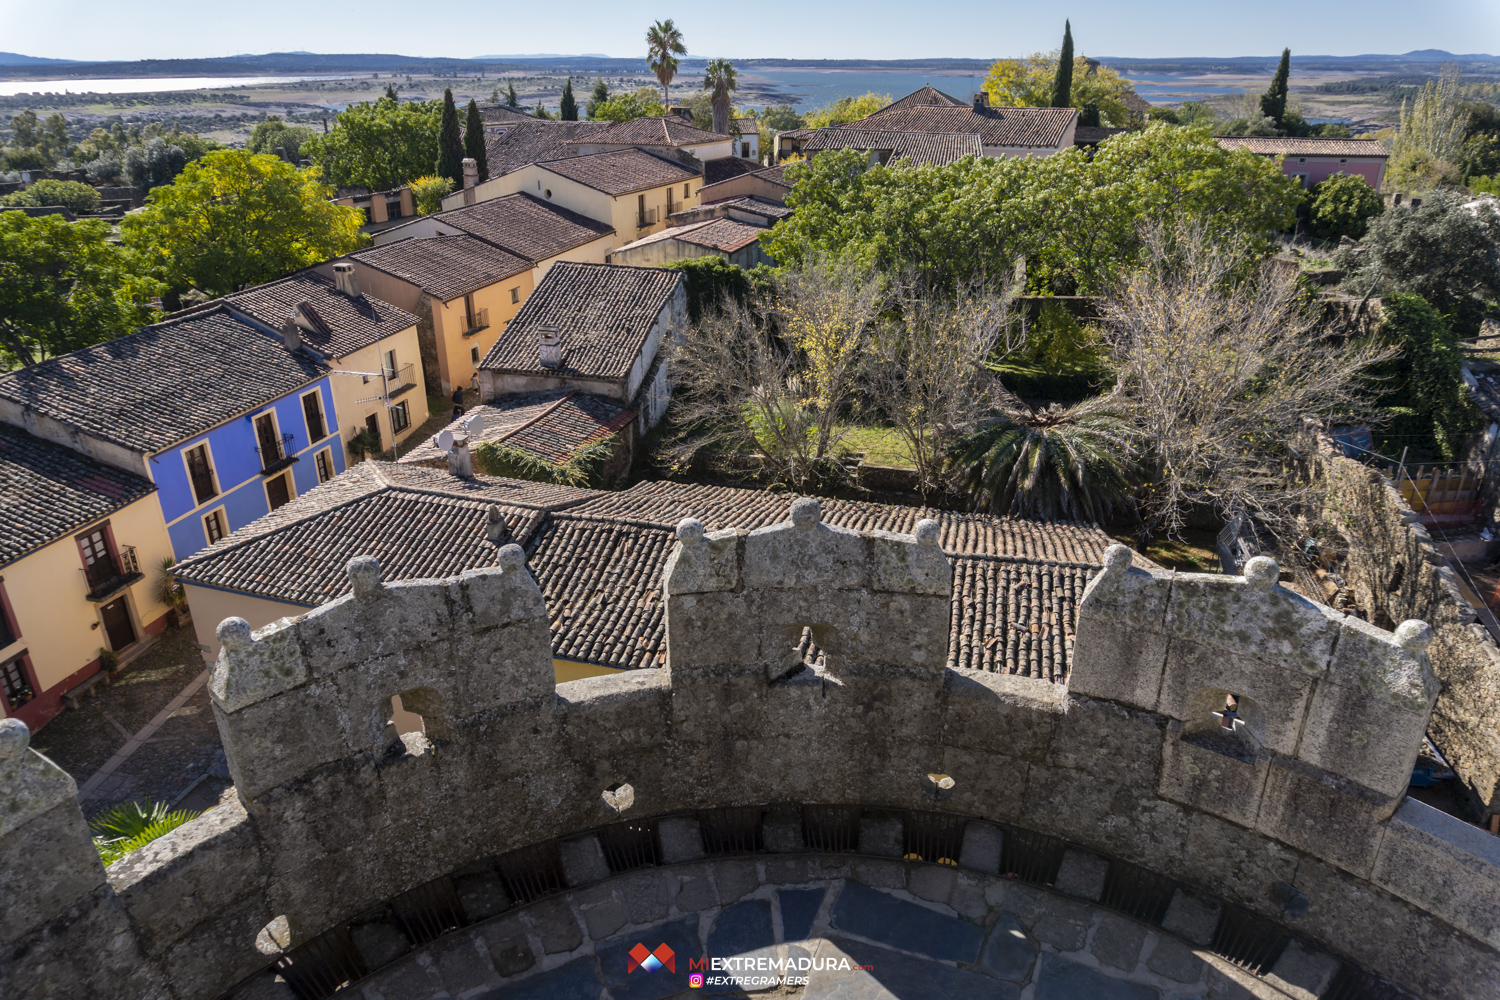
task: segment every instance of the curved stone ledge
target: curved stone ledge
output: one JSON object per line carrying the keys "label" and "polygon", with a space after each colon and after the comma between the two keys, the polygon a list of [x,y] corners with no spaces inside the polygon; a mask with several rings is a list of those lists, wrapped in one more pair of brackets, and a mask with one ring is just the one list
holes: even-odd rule
{"label": "curved stone ledge", "polygon": [[[373,560],[351,563],[354,595],[255,633],[230,619],[210,692],[243,811],[214,811],[104,877],[73,803],[29,809],[53,799],[0,786],[8,816],[0,874],[21,893],[4,914],[0,988],[19,996],[216,996],[262,962],[267,941],[348,953],[351,930],[368,912],[418,913],[438,885],[493,903],[520,851],[553,842],[550,889],[596,881],[608,857],[581,832],[657,815],[663,862],[690,862],[749,835],[753,850],[808,849],[793,803],[815,803],[844,817],[845,849],[899,858],[914,814],[935,828],[983,822],[1027,840],[1082,851],[1072,868],[1033,858],[1032,881],[1080,886],[1129,864],[1256,918],[1283,921],[1305,942],[1427,997],[1481,997],[1500,976],[1500,860],[1462,824],[1393,792],[1390,777],[1414,758],[1432,694],[1421,623],[1383,634],[1281,590],[1270,561],[1251,562],[1245,579],[1134,571],[1122,546],[1111,550],[1081,603],[1071,685],[944,668],[949,604],[932,532],[877,536],[827,530],[802,500],[791,522],[755,533],[708,536],[685,521],[664,582],[669,667],[553,685],[546,608],[516,549],[502,550],[501,566],[449,580],[383,585]],[[745,808],[769,810],[752,833],[691,823]],[[102,926],[123,927],[107,974],[93,956]],[[51,773],[6,742],[0,773]],[[423,734],[397,733],[392,697],[422,717]],[[955,860],[1001,850],[978,826]],[[796,641],[810,627],[827,665],[806,666]],[[38,873],[22,860],[50,851],[57,860]]]}

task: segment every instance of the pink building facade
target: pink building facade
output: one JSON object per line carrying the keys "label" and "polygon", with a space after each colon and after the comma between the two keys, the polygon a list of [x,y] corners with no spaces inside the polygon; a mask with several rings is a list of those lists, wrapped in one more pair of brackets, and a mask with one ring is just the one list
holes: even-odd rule
{"label": "pink building facade", "polygon": [[1245,149],[1257,155],[1282,157],[1283,170],[1286,175],[1300,181],[1302,188],[1308,188],[1337,173],[1362,176],[1373,189],[1380,189],[1389,153],[1380,142],[1373,140],[1278,137],[1219,137],[1215,140],[1225,149]]}

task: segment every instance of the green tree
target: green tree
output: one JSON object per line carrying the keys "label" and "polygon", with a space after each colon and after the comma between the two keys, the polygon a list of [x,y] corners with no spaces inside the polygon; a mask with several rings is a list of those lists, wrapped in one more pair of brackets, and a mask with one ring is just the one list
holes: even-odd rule
{"label": "green tree", "polygon": [[877,112],[891,103],[891,95],[878,95],[872,92],[866,94],[841,98],[821,108],[808,113],[805,117],[805,128],[822,128],[857,121]]}
{"label": "green tree", "polygon": [[436,174],[450,178],[456,185],[461,185],[463,180],[462,161],[464,157],[464,144],[451,88],[445,88],[442,106]]}
{"label": "green tree", "polygon": [[729,134],[732,106],[730,94],[738,87],[737,72],[729,60],[720,58],[712,61],[706,67],[703,85],[703,89],[710,94],[712,106],[712,131],[722,134]]}
{"label": "green tree", "polygon": [[[1059,51],[1048,54],[1036,53],[1023,59],[1001,59],[992,64],[982,87],[994,106],[1051,107],[1057,77],[1061,71]],[[1073,61],[1069,91],[1071,105],[1081,111],[1088,105],[1096,105],[1103,121],[1114,126],[1124,126],[1130,123],[1130,110],[1124,102],[1126,96],[1134,93],[1132,85],[1115,70],[1082,56],[1076,56]]]}
{"label": "green tree", "polygon": [[305,144],[304,153],[316,162],[330,182],[337,185],[365,187],[374,190],[390,190],[411,179],[432,172],[439,147],[438,139],[442,107],[441,102],[413,102],[397,105],[382,101],[353,104],[337,116],[330,134],[315,136]]}
{"label": "green tree", "polygon": [[699,258],[689,258],[666,263],[662,267],[683,273],[690,319],[696,324],[707,310],[718,307],[727,297],[742,304],[751,290],[751,283],[744,270],[715,254]]}
{"label": "green tree", "polygon": [[1037,409],[1013,397],[1006,398],[975,429],[957,442],[952,453],[977,510],[1050,520],[1063,519],[1102,522],[1113,512],[1126,506],[1138,476],[1138,458],[1142,437],[1125,406],[1111,395],[1067,406],[1056,403]]}
{"label": "green tree", "polygon": [[1259,101],[1260,113],[1271,120],[1279,130],[1286,109],[1289,89],[1290,49],[1286,48],[1282,53],[1276,72],[1270,85]]}
{"label": "green tree", "polygon": [[1399,128],[1392,143],[1389,176],[1394,186],[1408,190],[1424,191],[1445,181],[1457,181],[1459,177],[1457,163],[1461,159],[1468,126],[1468,116],[1464,109],[1461,71],[1457,65],[1446,63],[1438,79],[1428,81],[1414,98],[1403,101]]}
{"label": "green tree", "polygon": [[802,115],[798,114],[790,105],[781,104],[767,105],[758,119],[762,130],[768,130],[773,133],[806,127],[806,123]]}
{"label": "green tree", "polygon": [[1061,48],[1051,92],[1050,107],[1072,107],[1072,87],[1074,63],[1074,47],[1071,31],[1070,21],[1065,20],[1065,33]]}
{"label": "green tree", "polygon": [[246,145],[251,152],[275,155],[278,148],[284,149],[295,162],[303,145],[314,136],[313,129],[287,124],[280,116],[272,114],[255,126]]}
{"label": "green tree", "polygon": [[601,77],[597,79],[585,109],[587,116],[591,119],[596,118],[596,109],[610,100],[610,93],[608,85]]}
{"label": "green tree", "polygon": [[1333,261],[1346,271],[1345,285],[1357,293],[1385,295],[1400,292],[1414,293],[1436,308],[1460,337],[1476,336],[1483,317],[1500,303],[1500,271],[1495,262],[1500,252],[1500,213],[1491,204],[1480,204],[1472,210],[1464,207],[1464,200],[1444,192],[1428,197],[1418,209],[1405,208],[1385,212],[1369,221],[1360,247],[1336,251]]}
{"label": "green tree", "polygon": [[355,250],[367,240],[359,230],[364,218],[357,209],[335,205],[317,167],[301,170],[277,158],[244,150],[217,150],[188,165],[172,184],[152,190],[145,209],[127,216],[121,225],[123,239],[176,291],[194,288],[213,296],[283,277],[291,272]]}
{"label": "green tree", "polygon": [[1381,336],[1399,350],[1399,354],[1374,371],[1374,383],[1386,389],[1378,401],[1395,419],[1390,431],[1420,434],[1419,441],[1399,438],[1397,443],[1429,448],[1447,458],[1456,457],[1480,423],[1479,413],[1463,384],[1464,360],[1456,334],[1433,307],[1419,295],[1399,292],[1384,296],[1381,305]]}
{"label": "green tree", "polygon": [[654,88],[644,87],[627,94],[620,94],[592,108],[590,113],[591,119],[599,121],[625,122],[643,117],[658,116],[665,114],[665,108],[657,102]]}
{"label": "green tree", "polygon": [[163,285],[150,276],[132,251],[114,242],[111,225],[98,219],[66,223],[60,216],[31,218],[20,212],[0,212],[0,368],[24,366],[130,332],[150,321],[149,301],[163,290]]}
{"label": "green tree", "polygon": [[476,101],[471,98],[467,108],[464,136],[464,150],[467,157],[475,160],[478,170],[478,180],[482,182],[488,179],[487,151],[483,124]]}
{"label": "green tree", "polygon": [[454,190],[454,185],[449,178],[433,175],[417,178],[409,183],[413,196],[417,213],[424,215],[431,214],[440,210],[442,197]]}
{"label": "green tree", "polygon": [[520,105],[518,96],[512,81],[507,81],[507,95],[505,103],[506,106],[515,109],[519,109]]}
{"label": "green tree", "polygon": [[645,35],[648,48],[648,67],[656,76],[662,87],[662,103],[664,107],[670,106],[669,87],[677,72],[679,61],[677,56],[687,54],[682,34],[675,26],[672,20],[654,22]]}
{"label": "green tree", "polygon": [[52,179],[44,179],[35,182],[26,188],[0,199],[0,204],[8,206],[63,206],[76,215],[96,211],[100,203],[98,192],[87,184],[74,181],[60,181]]}
{"label": "green tree", "polygon": [[41,131],[38,116],[30,109],[19,112],[11,118],[12,140],[12,145],[18,148],[28,148],[37,146],[41,136]]}
{"label": "green tree", "polygon": [[559,119],[563,121],[577,121],[579,117],[577,104],[573,93],[571,77],[567,77],[560,100]]}
{"label": "green tree", "polygon": [[1310,216],[1313,235],[1321,239],[1336,240],[1346,236],[1357,240],[1365,234],[1369,220],[1381,214],[1384,208],[1383,199],[1361,176],[1337,173],[1318,184],[1309,192],[1312,200]]}
{"label": "green tree", "polygon": [[397,102],[399,99],[398,94],[393,83],[388,83],[384,97],[391,102]]}
{"label": "green tree", "polygon": [[540,120],[550,120],[552,116],[550,116],[539,99],[534,109],[531,111],[532,116]]}

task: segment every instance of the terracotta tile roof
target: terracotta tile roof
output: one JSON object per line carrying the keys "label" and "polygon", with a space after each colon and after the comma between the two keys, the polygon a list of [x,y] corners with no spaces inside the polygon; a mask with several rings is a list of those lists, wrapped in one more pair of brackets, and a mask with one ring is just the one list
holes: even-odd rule
{"label": "terracotta tile roof", "polygon": [[626,148],[540,163],[543,169],[611,195],[616,196],[701,178],[701,171],[643,149]]}
{"label": "terracotta tile roof", "polygon": [[439,213],[429,217],[445,225],[477,237],[534,262],[546,259],[614,233],[613,227],[524,193],[518,193]]}
{"label": "terracotta tile roof", "polygon": [[[649,330],[683,279],[678,272],[652,268],[562,261],[552,266],[491,348],[479,367],[485,370],[556,376],[625,380],[644,347]],[[540,366],[539,331],[549,325],[561,335],[562,366],[555,369]]]}
{"label": "terracotta tile roof", "polygon": [[927,84],[917,90],[894,101],[881,110],[899,110],[916,106],[932,106],[967,107],[968,103],[938,90]]}
{"label": "terracotta tile roof", "polygon": [[1077,110],[1070,108],[992,107],[975,108],[969,105],[940,107],[923,105],[880,111],[861,120],[838,128],[849,128],[950,133],[972,133],[980,136],[985,146],[1055,148],[1061,144],[1069,125],[1076,121]]}
{"label": "terracotta tile roof", "polygon": [[1389,152],[1379,140],[1305,137],[1215,137],[1215,141],[1222,147],[1228,149],[1244,149],[1260,155],[1359,157],[1389,158]]}
{"label": "terracotta tile roof", "polygon": [[487,539],[488,509],[498,506],[508,531],[498,544],[527,540],[548,509],[560,509],[593,495],[593,491],[481,476],[469,482],[425,467],[365,462],[184,561],[176,569],[179,579],[312,607],[348,592],[346,564],[354,555],[371,554],[380,559],[386,580],[450,577],[468,568],[495,565],[497,545]]}
{"label": "terracotta tile roof", "polygon": [[677,114],[639,118],[624,122],[613,123],[586,136],[577,138],[574,142],[680,147],[726,141],[730,136],[699,128]]}
{"label": "terracotta tile roof", "polygon": [[766,229],[727,218],[716,218],[666,229],[638,240],[618,249],[615,253],[667,240],[671,240],[730,253],[756,242]]}
{"label": "terracotta tile roof", "polygon": [[280,337],[262,331],[220,305],[0,376],[0,395],[46,416],[137,453],[152,454],[282,396],[326,375],[329,366],[309,351],[287,352]]}
{"label": "terracotta tile roof", "polygon": [[509,128],[502,134],[487,133],[485,138],[487,162],[490,178],[498,177],[533,163],[567,157],[576,153],[576,146],[570,144],[571,140],[581,139],[604,127],[601,123],[580,122],[568,123],[535,120],[528,117],[523,121]]}
{"label": "terracotta tile roof", "polygon": [[[557,390],[548,392],[517,394],[473,407],[445,428],[455,433],[464,432],[472,419],[479,418],[479,428],[468,437],[471,449],[488,442],[501,442],[526,451],[555,465],[564,464],[581,448],[624,429],[635,417],[634,411],[615,402],[574,390]],[[428,439],[400,459],[401,464],[421,463],[446,468],[446,457]]]}
{"label": "terracotta tile roof", "polygon": [[793,186],[785,177],[786,169],[790,164],[782,163],[756,172],[756,176],[765,180],[785,186],[789,188]]}
{"label": "terracotta tile roof", "polygon": [[[155,491],[157,487],[147,479],[95,461],[71,449],[44,440],[12,426],[0,425],[0,568]],[[119,544],[129,544],[133,539],[121,536]]]}
{"label": "terracotta tile roof", "polygon": [[363,348],[416,325],[417,318],[404,310],[368,295],[351,298],[337,291],[334,281],[315,271],[303,271],[283,279],[250,288],[227,296],[222,300],[275,330],[279,329],[291,313],[305,299],[318,317],[304,324],[301,337],[313,350],[337,358],[345,357]]}
{"label": "terracotta tile roof", "polygon": [[486,124],[497,124],[528,123],[539,121],[534,116],[518,108],[512,108],[503,104],[483,103],[478,105],[481,121]]}
{"label": "terracotta tile roof", "polygon": [[1096,144],[1114,136],[1128,131],[1128,129],[1116,127],[1098,126],[1088,126],[1078,125],[1075,129],[1074,145],[1085,145]]}
{"label": "terracotta tile roof", "polygon": [[753,160],[732,156],[712,159],[704,162],[704,184],[715,183],[748,173],[756,173],[764,168]]}
{"label": "terracotta tile roof", "polygon": [[770,220],[777,220],[788,217],[792,214],[792,210],[783,203],[775,201],[757,195],[750,195],[713,203],[724,208],[732,208],[762,216]]}
{"label": "terracotta tile roof", "polygon": [[803,142],[803,149],[809,151],[835,149],[890,150],[892,160],[904,159],[919,163],[943,164],[955,162],[966,156],[982,156],[983,146],[977,134],[967,133],[907,132],[884,130],[857,130],[840,128],[816,130]]}
{"label": "terracotta tile roof", "polygon": [[362,250],[350,255],[351,259],[415,284],[434,297],[444,300],[452,299],[531,269],[532,261],[468,234],[442,237],[399,240],[395,242]]}

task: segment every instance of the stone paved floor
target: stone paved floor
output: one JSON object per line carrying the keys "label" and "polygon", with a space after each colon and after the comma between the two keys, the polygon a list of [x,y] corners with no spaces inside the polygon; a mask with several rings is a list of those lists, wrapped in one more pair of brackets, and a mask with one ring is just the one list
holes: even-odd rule
{"label": "stone paved floor", "polygon": [[[129,740],[204,670],[192,626],[165,631],[156,645],[126,666],[120,678],[87,698],[77,710],[65,710],[34,735],[31,748],[43,753],[74,777],[80,787]],[[222,749],[205,686],[191,698],[101,784],[96,794],[80,804],[89,818],[119,802],[173,800],[201,775],[217,769],[177,804],[182,808],[202,809],[214,805],[229,782],[221,765]]]}

